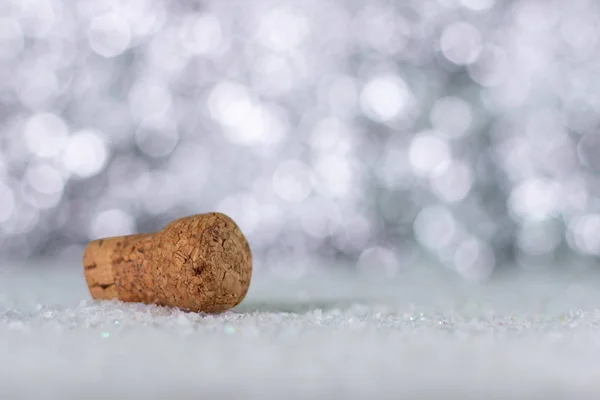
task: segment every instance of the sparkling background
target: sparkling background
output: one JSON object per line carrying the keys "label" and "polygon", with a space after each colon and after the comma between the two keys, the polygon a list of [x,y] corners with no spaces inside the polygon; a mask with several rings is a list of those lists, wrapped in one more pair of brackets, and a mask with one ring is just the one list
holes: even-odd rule
{"label": "sparkling background", "polygon": [[0,249],[2,258],[80,256],[83,244],[93,238],[155,230],[176,217],[208,211],[223,211],[234,218],[251,241],[257,268],[295,279],[311,269],[343,264],[369,276],[386,277],[433,262],[471,280],[487,279],[495,269],[583,268],[600,255],[600,161],[598,53],[599,3],[592,0],[552,1],[449,0],[365,1],[160,1],[156,0],[104,1],[7,0],[0,2]]}

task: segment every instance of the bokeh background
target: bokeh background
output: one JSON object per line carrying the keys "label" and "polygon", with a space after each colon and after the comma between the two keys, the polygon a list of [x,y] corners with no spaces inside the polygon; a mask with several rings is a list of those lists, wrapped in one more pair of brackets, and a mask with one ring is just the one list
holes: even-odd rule
{"label": "bokeh background", "polygon": [[498,0],[345,0],[109,1],[7,0],[0,2],[0,253],[2,258],[79,257],[88,239],[159,229],[175,217],[217,210],[231,215],[249,238],[256,260],[256,271],[270,271],[293,279],[313,270],[341,266],[365,275],[386,278],[427,264],[472,280],[484,280],[502,271],[593,268],[600,250],[600,104],[599,55],[600,3],[593,0],[502,1]]}

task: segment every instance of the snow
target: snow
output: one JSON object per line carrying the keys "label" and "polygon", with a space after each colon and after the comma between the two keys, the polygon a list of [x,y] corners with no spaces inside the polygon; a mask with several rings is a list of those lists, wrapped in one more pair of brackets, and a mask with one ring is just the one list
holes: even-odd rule
{"label": "snow", "polygon": [[292,280],[264,274],[255,277],[246,301],[236,309],[220,315],[202,315],[149,305],[91,301],[78,264],[66,265],[0,267],[0,396],[26,398],[244,398],[248,399],[287,398],[411,398],[437,397],[452,398],[487,398],[542,397],[550,399],[591,397],[600,393],[598,360],[600,356],[598,277],[589,273],[578,276],[522,275],[497,279],[483,284],[470,284],[439,272],[407,273],[388,280],[372,280],[358,274],[316,273]]}

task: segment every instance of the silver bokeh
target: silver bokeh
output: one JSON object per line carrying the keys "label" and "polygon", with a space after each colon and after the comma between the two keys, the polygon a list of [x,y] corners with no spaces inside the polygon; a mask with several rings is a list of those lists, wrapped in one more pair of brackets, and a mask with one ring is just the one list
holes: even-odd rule
{"label": "silver bokeh", "polygon": [[292,277],[339,262],[355,266],[358,273],[384,277],[418,265],[424,255],[470,279],[486,279],[494,269],[511,264],[534,268],[562,257],[582,260],[600,255],[600,159],[598,66],[600,7],[594,0],[502,1],[494,0],[332,1],[104,1],[11,0],[0,3],[0,251],[8,259],[78,251],[91,238],[159,229],[165,222],[183,215],[215,210],[229,213],[249,236],[260,269],[269,269]]}

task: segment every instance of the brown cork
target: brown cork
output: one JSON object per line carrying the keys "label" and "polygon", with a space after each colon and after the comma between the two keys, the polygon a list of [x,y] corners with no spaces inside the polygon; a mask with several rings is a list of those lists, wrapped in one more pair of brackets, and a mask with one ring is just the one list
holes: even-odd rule
{"label": "brown cork", "polygon": [[128,302],[140,302],[175,307],[197,312],[222,312],[239,304],[244,298],[249,287],[252,271],[252,255],[248,242],[234,221],[226,215],[219,213],[207,213],[182,218],[172,222],[159,232],[101,239],[90,242],[85,249],[83,260],[85,278],[93,299],[101,300],[116,299]]}

